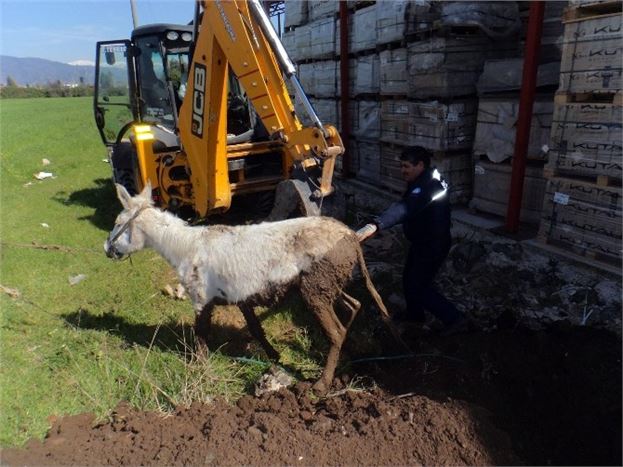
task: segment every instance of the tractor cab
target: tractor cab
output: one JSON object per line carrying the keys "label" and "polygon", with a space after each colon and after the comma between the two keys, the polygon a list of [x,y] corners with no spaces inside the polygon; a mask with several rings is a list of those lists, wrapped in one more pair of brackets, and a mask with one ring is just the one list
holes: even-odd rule
{"label": "tractor cab", "polygon": [[185,91],[189,66],[189,56],[192,32],[188,30],[174,29],[157,25],[137,29],[133,32],[132,39],[137,54],[135,58],[139,101],[138,110],[142,122],[157,124],[174,130]]}
{"label": "tractor cab", "polygon": [[[102,139],[107,148],[114,181],[125,187],[130,194],[138,193],[150,181],[152,188],[152,197],[157,204],[185,218],[202,217],[229,210],[233,197],[261,194],[274,195],[276,187],[296,173],[308,201],[314,203],[332,191],[330,185],[335,157],[344,151],[336,128],[322,126],[294,74],[295,70],[261,5],[256,0],[245,2],[201,2],[195,10],[195,17],[191,25],[154,24],[135,28],[129,40],[97,42],[94,117]],[[313,125],[304,128],[296,113],[284,81],[284,74],[289,77]],[[323,179],[319,186],[314,180],[320,173]],[[236,31],[232,30],[231,18],[235,18]],[[321,194],[312,196],[312,187]],[[245,88],[253,91],[250,98]]]}
{"label": "tractor cab", "polygon": [[[146,123],[158,127],[165,133],[174,134],[181,104],[184,96],[189,66],[189,58],[193,34],[193,26],[158,24],[139,27],[133,31],[131,40],[97,42],[95,94],[94,101],[95,120],[105,145],[118,144],[133,123]],[[177,144],[172,141],[164,141],[167,146]]]}

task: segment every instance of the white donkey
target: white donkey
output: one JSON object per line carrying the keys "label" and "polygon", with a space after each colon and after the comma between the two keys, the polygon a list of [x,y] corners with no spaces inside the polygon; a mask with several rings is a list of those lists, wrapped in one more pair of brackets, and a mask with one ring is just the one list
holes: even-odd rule
{"label": "white donkey", "polygon": [[[360,303],[343,291],[351,278],[354,266],[358,263],[369,291],[381,312],[381,316],[397,339],[399,335],[390,322],[388,313],[370,279],[359,243],[353,231],[335,219],[324,217],[305,217],[276,222],[266,222],[254,225],[191,227],[174,215],[154,207],[151,198],[151,187],[149,183],[141,193],[132,197],[122,185],[117,185],[117,194],[124,209],[119,215],[104,246],[107,256],[118,259],[147,247],[155,248],[175,269],[181,282],[188,292],[196,312],[195,331],[200,346],[206,348],[213,305],[234,304],[240,308],[246,320],[250,333],[260,342],[271,359],[278,360],[280,356],[267,340],[254,310],[254,306],[275,306],[290,288],[298,289],[306,305],[316,316],[330,343],[330,348],[323,373],[314,388],[322,393],[330,387],[341,348],[348,329],[360,308]],[[341,321],[333,310],[336,301],[345,307],[346,317]]]}

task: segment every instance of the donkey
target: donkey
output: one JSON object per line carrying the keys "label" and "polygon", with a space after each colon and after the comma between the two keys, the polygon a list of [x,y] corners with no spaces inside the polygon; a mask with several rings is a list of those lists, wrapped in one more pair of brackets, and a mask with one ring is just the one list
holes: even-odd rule
{"label": "donkey", "polygon": [[[151,186],[149,182],[140,194],[132,197],[123,186],[116,184],[118,197],[124,209],[118,216],[104,246],[107,257],[119,259],[147,247],[153,248],[171,264],[188,293],[196,313],[195,332],[199,346],[207,351],[207,340],[213,306],[220,304],[233,304],[239,307],[244,316],[251,335],[259,341],[271,359],[279,361],[279,354],[268,341],[254,310],[254,306],[275,306],[290,289],[298,290],[307,308],[315,314],[330,344],[328,355],[321,377],[313,387],[318,393],[326,392],[331,384],[341,348],[347,332],[362,305],[343,290],[351,278],[355,264],[359,265],[368,290],[377,304],[381,317],[397,340],[402,343],[385,307],[369,276],[361,249],[355,233],[339,221],[326,217],[306,217],[251,225],[190,227],[178,217],[154,207],[151,197]],[[341,320],[334,311],[335,303],[341,304],[346,312]]]}

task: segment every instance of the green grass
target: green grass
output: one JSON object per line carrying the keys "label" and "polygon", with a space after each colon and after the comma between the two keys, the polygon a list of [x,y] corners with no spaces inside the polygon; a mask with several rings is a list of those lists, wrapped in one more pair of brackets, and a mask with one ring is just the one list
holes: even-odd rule
{"label": "green grass", "polygon": [[[219,352],[214,352],[209,359],[197,360],[192,354],[192,309],[188,301],[175,301],[159,292],[165,285],[177,283],[168,265],[151,250],[134,255],[132,262],[114,262],[105,257],[102,246],[120,208],[110,181],[110,168],[103,160],[107,154],[93,123],[91,98],[0,99],[1,220],[0,227],[1,248],[0,283],[3,287],[17,290],[21,296],[15,298],[1,291],[0,446],[21,445],[27,438],[43,436],[49,427],[49,416],[93,411],[102,417],[122,399],[142,409],[167,409],[176,404],[222,396],[233,400],[243,393],[264,368],[260,365],[239,363]],[[38,181],[32,175],[40,171],[52,172],[55,178]],[[76,285],[70,285],[69,278],[83,273],[87,277]],[[52,162],[45,167],[42,162],[44,158]]]}
{"label": "green grass", "polygon": [[[121,208],[114,193],[104,147],[93,122],[91,98],[54,98],[46,99],[0,99],[0,237],[1,241],[0,288],[0,446],[22,445],[30,437],[43,437],[49,427],[49,417],[91,411],[104,418],[122,399],[139,409],[164,410],[197,400],[204,401],[220,396],[233,401],[249,390],[266,367],[264,352],[243,332],[229,329],[228,325],[213,327],[213,351],[207,359],[197,359],[193,352],[192,326],[194,315],[189,301],[177,301],[160,293],[166,284],[177,285],[174,273],[160,256],[150,250],[133,254],[132,261],[113,262],[104,255],[103,243]],[[299,302],[290,301],[277,310],[264,311],[261,316],[269,339],[281,353],[281,363],[300,378],[318,378],[327,348],[318,327]],[[369,323],[379,319],[375,316],[359,316],[346,343],[349,352],[369,352],[371,343],[377,344]],[[53,172],[55,178],[38,181],[32,176],[39,171]],[[69,279],[82,273],[87,278],[72,286]],[[232,355],[248,356],[256,361],[234,359]],[[19,292],[18,298],[9,293],[11,288]],[[43,166],[42,158],[52,163]]]}

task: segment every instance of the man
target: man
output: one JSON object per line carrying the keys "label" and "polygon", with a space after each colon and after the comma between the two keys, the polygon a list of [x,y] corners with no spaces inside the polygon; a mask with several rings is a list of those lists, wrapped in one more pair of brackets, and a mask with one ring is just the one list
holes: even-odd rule
{"label": "man", "polygon": [[451,334],[461,329],[466,322],[465,316],[432,285],[434,278],[447,256],[451,245],[451,228],[450,208],[447,192],[447,184],[442,180],[438,171],[430,168],[431,158],[430,153],[422,147],[411,147],[404,150],[401,156],[401,175],[408,185],[402,199],[392,205],[371,223],[365,226],[357,232],[360,241],[364,241],[378,231],[387,229],[397,224],[402,224],[404,233],[410,244],[403,275],[403,284],[406,303],[406,311],[402,319],[415,322],[425,322],[424,308],[430,312],[443,323],[445,327],[441,334]]}

